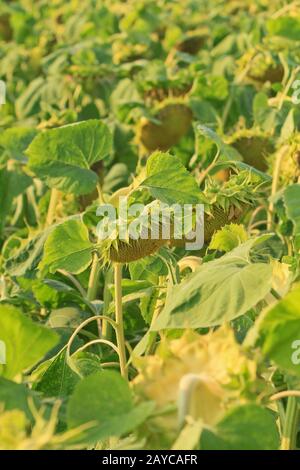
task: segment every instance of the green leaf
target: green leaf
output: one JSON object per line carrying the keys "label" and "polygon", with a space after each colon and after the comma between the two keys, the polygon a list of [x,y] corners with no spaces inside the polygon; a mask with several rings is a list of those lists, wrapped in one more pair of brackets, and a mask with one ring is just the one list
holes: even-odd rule
{"label": "green leaf", "polygon": [[216,76],[206,73],[198,76],[195,83],[193,87],[192,96],[198,96],[205,100],[205,99],[209,100],[218,100],[223,101],[227,98],[228,94],[228,82],[224,76]]}
{"label": "green leaf", "polygon": [[47,270],[51,273],[55,273],[59,269],[63,269],[74,274],[78,274],[84,271],[90,264],[92,260],[92,255],[93,245],[90,241],[87,227],[79,220],[71,219],[55,227],[47,239],[45,245],[43,258],[38,267],[42,270]]}
{"label": "green leaf", "polygon": [[79,375],[69,367],[66,357],[65,347],[45,369],[33,389],[40,392],[47,397],[62,397],[62,398],[70,396],[73,392],[77,383],[81,380],[81,377],[85,377],[101,370],[101,364],[98,356],[88,352],[80,352],[72,355],[72,362],[80,374]]}
{"label": "green leaf", "polygon": [[275,418],[270,411],[255,404],[246,404],[234,408],[229,411],[218,424],[214,432],[208,430],[204,430],[201,435],[200,444],[201,450],[277,450],[279,446],[279,433],[277,427]]}
{"label": "green leaf", "polygon": [[45,397],[65,397],[69,396],[74,391],[75,385],[79,382],[80,378],[68,365],[66,361],[66,354],[64,349],[62,352],[57,355],[47,368],[38,382],[34,387],[35,390],[42,393]]}
{"label": "green leaf", "polygon": [[49,187],[59,189],[63,191],[78,194],[83,194],[88,193],[94,190],[98,181],[97,175],[89,169],[94,163],[105,158],[110,153],[112,144],[112,138],[108,128],[105,124],[98,120],[89,120],[53,129],[47,130],[37,135],[28,148],[26,153],[29,157],[29,167],[38,177],[44,180]]}
{"label": "green leaf", "polygon": [[147,177],[141,184],[142,187],[148,188],[152,196],[156,199],[168,204],[178,203],[179,204],[194,204],[204,201],[198,186],[193,176],[189,174],[189,173],[178,158],[167,153],[159,152],[154,152],[148,160],[146,168],[147,173]]}
{"label": "green leaf", "polygon": [[209,128],[201,124],[197,124],[195,128],[195,131],[214,143],[217,147],[220,152],[220,155],[228,160],[241,160],[241,157],[238,151],[229,145],[225,144],[219,135]]}
{"label": "green leaf", "polygon": [[19,249],[14,255],[7,259],[5,264],[5,268],[10,275],[18,277],[26,275],[33,272],[37,267],[41,259],[44,245],[47,237],[53,228],[54,227],[50,227],[34,237],[30,239],[23,245]]}
{"label": "green leaf", "polygon": [[300,249],[300,203],[299,205],[300,197],[300,184],[294,184],[286,187],[283,194],[283,198],[286,209],[287,217],[293,222],[294,226],[294,235],[296,239],[296,248]]}
{"label": "green leaf", "polygon": [[300,287],[291,292],[267,312],[259,324],[259,330],[262,340],[262,349],[263,353],[274,361],[278,365],[284,369],[293,373],[300,375],[300,315]]}
{"label": "green leaf", "polygon": [[92,442],[112,436],[120,436],[133,430],[145,420],[149,416],[153,409],[153,403],[145,403],[138,405],[134,405],[130,390],[128,384],[118,373],[110,371],[103,371],[89,376],[78,383],[73,394],[70,399],[67,410],[67,420],[70,428],[89,423],[94,423],[93,427],[87,432],[88,439]]}
{"label": "green leaf", "polygon": [[0,233],[4,226],[6,217],[9,215],[12,209],[12,204],[14,199],[25,191],[32,183],[32,179],[28,175],[14,171],[9,171],[5,169],[0,169]]}
{"label": "green leaf", "polygon": [[[88,318],[88,314],[82,311],[78,307],[70,306],[68,307],[64,307],[56,309],[52,309],[50,315],[49,315],[47,324],[53,328],[64,328],[69,327],[74,329],[78,327],[84,320]],[[80,297],[74,297],[73,301],[78,301]]]}
{"label": "green leaf", "polygon": [[277,112],[278,112],[277,108],[272,108],[274,107],[269,106],[268,100],[268,96],[263,92],[258,92],[253,101],[253,112],[255,124],[263,129],[263,130],[268,131],[272,130],[276,127],[277,121]]}
{"label": "green leaf", "polygon": [[34,322],[27,317],[18,309],[9,305],[0,305],[0,340],[3,341],[6,347],[6,364],[0,366],[0,375],[9,378],[13,378],[18,374],[33,366],[44,357],[44,355],[56,345],[59,339],[56,333]]}
{"label": "green leaf", "polygon": [[281,16],[275,19],[270,19],[267,23],[267,28],[270,35],[275,35],[287,38],[292,40],[299,41],[300,39],[300,21],[299,17],[285,16]]}
{"label": "green leaf", "polygon": [[0,407],[2,406],[5,411],[16,409],[23,411],[29,419],[33,419],[28,403],[28,399],[32,398],[37,406],[39,401],[38,396],[36,393],[28,389],[25,385],[16,383],[6,379],[0,376]]}
{"label": "green leaf", "polygon": [[248,237],[247,233],[243,225],[234,224],[230,224],[225,226],[214,234],[209,246],[209,249],[213,250],[217,250],[221,251],[228,252],[232,250],[242,243],[246,241]]}
{"label": "green leaf", "polygon": [[0,139],[0,147],[3,147],[5,151],[4,156],[8,159],[14,159],[24,161],[25,157],[24,153],[27,148],[37,133],[35,129],[23,127],[13,127],[8,129],[7,129],[1,134]]}
{"label": "green leaf", "polygon": [[254,239],[248,241],[222,257],[204,264],[180,284],[173,287],[168,295],[164,309],[155,322],[152,330],[158,330],[168,328],[195,328],[216,326],[234,319],[244,314],[262,300],[270,292],[272,277],[272,266],[261,263],[254,264],[250,263],[247,257],[249,250],[258,241]]}

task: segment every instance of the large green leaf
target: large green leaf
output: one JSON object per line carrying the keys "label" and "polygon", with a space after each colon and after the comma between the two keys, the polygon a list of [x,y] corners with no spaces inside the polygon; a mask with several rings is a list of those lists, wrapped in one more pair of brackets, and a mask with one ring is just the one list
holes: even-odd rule
{"label": "large green leaf", "polygon": [[87,227],[79,220],[75,219],[71,219],[61,224],[56,226],[49,236],[45,244],[44,253],[43,258],[39,266],[41,270],[48,270],[52,273],[59,269],[64,269],[69,272],[74,274],[78,274],[86,269],[90,264],[92,260],[92,255],[93,245],[90,241]]}
{"label": "large green leaf", "polygon": [[208,430],[204,430],[201,435],[200,444],[202,450],[277,450],[279,446],[279,433],[277,427],[275,418],[270,411],[255,404],[249,404],[236,407],[230,410],[218,424],[214,432]]}
{"label": "large green leaf", "polygon": [[45,131],[36,136],[28,148],[26,152],[29,157],[29,166],[39,178],[44,179],[50,187],[77,194],[84,194],[92,191],[96,186],[98,179],[97,175],[89,169],[94,163],[104,158],[110,153],[112,144],[112,138],[108,128],[105,124],[98,120],[90,120],[73,124]]}
{"label": "large green leaf", "polygon": [[104,371],[93,374],[79,382],[68,404],[67,413],[68,424],[70,428],[87,423],[94,423],[93,427],[89,430],[87,436],[90,441],[94,441],[112,436],[120,436],[131,431],[145,420],[153,410],[153,403],[146,403],[136,406],[134,405],[130,389],[127,383],[118,373],[110,371]]}
{"label": "large green leaf", "polygon": [[261,263],[254,264],[249,261],[247,253],[256,241],[249,240],[221,258],[204,264],[180,284],[173,287],[168,296],[164,309],[152,327],[153,330],[168,328],[190,328],[209,327],[228,322],[244,314],[264,298],[271,289],[272,269],[270,265]]}
{"label": "large green leaf", "polygon": [[289,219],[293,222],[294,226],[294,233],[296,240],[296,245],[300,250],[300,203],[299,205],[300,197],[300,184],[294,184],[286,187],[283,194],[284,203],[286,208],[286,212]]}
{"label": "large green leaf", "polygon": [[42,373],[34,387],[34,390],[40,392],[47,397],[67,397],[72,394],[76,385],[80,380],[81,378],[92,374],[102,369],[98,356],[85,351],[76,353],[72,356],[72,361],[80,373],[80,376],[69,367],[67,361],[65,347],[42,372]]}
{"label": "large green leaf", "polygon": [[300,375],[300,287],[291,292],[282,300],[269,310],[262,319],[259,325],[259,329],[262,339],[262,347],[263,353],[273,360],[278,365],[286,370]]}
{"label": "large green leaf", "polygon": [[4,342],[6,349],[6,364],[0,365],[0,375],[9,378],[13,378],[18,374],[33,366],[44,357],[44,355],[56,345],[58,341],[58,336],[55,332],[40,325],[34,322],[23,314],[19,309],[9,305],[4,304],[0,306],[0,340]]}
{"label": "large green leaf", "polygon": [[193,176],[189,174],[189,173],[178,158],[167,153],[159,152],[154,152],[148,160],[146,169],[147,173],[147,178],[142,182],[141,186],[148,188],[153,197],[160,200],[165,203],[170,204],[176,203],[181,204],[194,204],[204,201],[198,186]]}

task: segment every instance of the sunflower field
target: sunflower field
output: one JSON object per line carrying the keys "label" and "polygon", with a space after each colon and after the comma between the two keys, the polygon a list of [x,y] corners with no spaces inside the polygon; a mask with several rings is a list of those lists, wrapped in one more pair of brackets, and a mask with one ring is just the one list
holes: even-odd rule
{"label": "sunflower field", "polygon": [[[268,0],[8,0],[0,2],[0,450],[164,450],[168,451],[239,450],[300,450],[300,1]],[[158,213],[155,237],[147,224]],[[128,232],[129,224],[137,232],[134,238]]]}

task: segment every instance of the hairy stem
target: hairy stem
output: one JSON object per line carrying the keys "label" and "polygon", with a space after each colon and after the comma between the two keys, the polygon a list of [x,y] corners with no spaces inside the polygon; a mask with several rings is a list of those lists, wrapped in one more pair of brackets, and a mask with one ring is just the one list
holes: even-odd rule
{"label": "hairy stem", "polygon": [[119,354],[120,366],[121,374],[126,380],[128,377],[126,361],[126,353],[124,331],[123,317],[122,302],[122,263],[114,263],[114,271],[115,293],[115,309],[116,331],[116,335],[117,343]]}
{"label": "hairy stem", "polygon": [[[103,313],[104,315],[108,315],[109,303],[110,305],[111,297],[111,293],[109,289],[109,284],[113,282],[113,269],[110,267],[106,273],[105,278],[104,286],[103,301],[104,302],[103,307]],[[109,340],[111,337],[112,330],[110,322],[103,320],[102,325],[102,333],[103,337]]]}

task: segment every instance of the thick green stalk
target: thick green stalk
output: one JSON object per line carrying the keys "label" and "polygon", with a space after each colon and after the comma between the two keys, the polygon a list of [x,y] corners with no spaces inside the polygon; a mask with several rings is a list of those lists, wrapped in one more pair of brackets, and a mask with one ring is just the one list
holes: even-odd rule
{"label": "thick green stalk", "polygon": [[[109,312],[108,312],[111,299],[111,293],[109,289],[109,284],[113,283],[113,269],[110,267],[107,271],[105,275],[104,289],[103,296],[103,315],[109,316]],[[107,339],[111,339],[112,329],[110,322],[103,320],[102,325],[102,333],[103,337]]]}
{"label": "thick green stalk", "polygon": [[296,446],[297,431],[299,422],[299,410],[297,400],[297,398],[291,395],[288,399],[283,434],[281,446],[281,450],[295,450]]}
{"label": "thick green stalk", "polygon": [[117,326],[116,329],[116,333],[117,343],[119,354],[120,368],[122,376],[127,380],[128,376],[126,361],[126,353],[124,331],[123,315],[122,306],[122,263],[114,263],[114,271],[115,293],[115,318]]}
{"label": "thick green stalk", "polygon": [[99,268],[98,257],[97,253],[94,253],[91,269],[88,286],[87,297],[88,300],[91,301],[95,300],[97,295],[98,284],[99,274]]}

